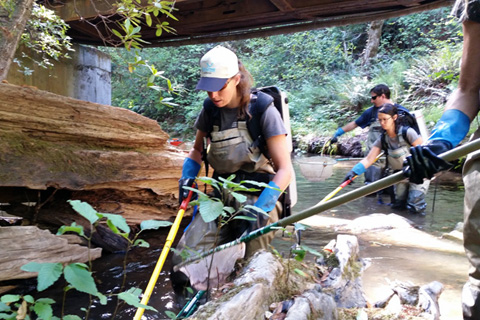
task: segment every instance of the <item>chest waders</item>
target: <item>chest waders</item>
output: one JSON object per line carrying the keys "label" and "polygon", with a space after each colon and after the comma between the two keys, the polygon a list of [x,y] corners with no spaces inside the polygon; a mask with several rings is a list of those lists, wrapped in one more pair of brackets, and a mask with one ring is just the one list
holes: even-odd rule
{"label": "chest waders", "polygon": [[208,162],[214,168],[216,173],[220,175],[234,173],[240,170],[247,173],[261,172],[269,174],[276,174],[268,159],[264,156],[259,147],[254,144],[247,128],[246,121],[237,121],[237,127],[220,131],[218,126],[213,126],[213,130],[211,133],[211,138],[210,149],[207,155]]}
{"label": "chest waders", "polygon": [[410,153],[409,149],[410,149],[411,145],[404,140],[402,134],[398,134],[397,136],[399,141],[399,148],[395,149],[388,148],[386,151],[387,153],[387,166],[395,172],[402,169],[403,167],[403,162],[405,159]]}
{"label": "chest waders", "polygon": [[[396,200],[393,208],[400,209],[407,209],[413,213],[425,214],[425,210],[427,205],[425,198],[427,192],[430,184],[430,180],[426,180],[421,184],[409,183],[407,179],[395,185],[395,194]],[[387,147],[386,154],[387,152],[387,165],[395,172],[402,170],[403,166],[403,162],[408,155],[410,155],[411,142],[405,140],[407,127],[400,127],[397,136],[399,148],[392,149],[390,144],[386,142],[386,136],[382,136],[382,148]]]}
{"label": "chest waders", "polygon": [[[370,151],[375,141],[381,136],[382,130],[380,123],[377,117],[370,125],[367,138],[365,156]],[[377,161],[367,169],[364,175],[365,179],[365,184],[368,184],[378,180],[381,178],[381,167],[383,167],[382,160],[380,159]]]}

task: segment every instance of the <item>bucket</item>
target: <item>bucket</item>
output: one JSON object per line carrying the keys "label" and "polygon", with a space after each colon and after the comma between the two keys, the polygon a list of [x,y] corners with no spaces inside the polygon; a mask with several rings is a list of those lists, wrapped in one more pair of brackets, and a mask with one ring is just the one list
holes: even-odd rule
{"label": "bucket", "polygon": [[314,157],[309,157],[295,160],[299,166],[301,172],[304,177],[308,180],[313,182],[324,181],[332,175],[333,171],[333,167],[337,161],[329,157],[319,156]]}

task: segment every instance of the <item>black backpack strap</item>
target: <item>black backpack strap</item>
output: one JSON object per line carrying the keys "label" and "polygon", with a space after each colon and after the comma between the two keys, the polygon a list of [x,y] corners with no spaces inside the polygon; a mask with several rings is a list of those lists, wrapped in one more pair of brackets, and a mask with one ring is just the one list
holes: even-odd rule
{"label": "black backpack strap", "polygon": [[260,91],[253,91],[254,97],[252,97],[249,110],[251,117],[247,117],[247,127],[250,134],[253,140],[253,144],[259,147],[263,154],[268,157],[266,145],[266,141],[262,133],[260,121],[263,114],[267,108],[271,105],[274,100],[273,97],[267,94]]}
{"label": "black backpack strap", "polygon": [[[205,117],[208,121],[207,126],[207,138],[211,137],[211,133],[214,125],[220,125],[220,112],[218,107],[212,102],[210,98],[207,97],[204,101],[203,105],[204,111],[207,116]],[[202,159],[205,165],[205,175],[208,176],[209,169],[209,165],[207,157],[207,146],[204,140],[204,143],[202,155]],[[206,193],[206,187],[205,190]]]}
{"label": "black backpack strap", "polygon": [[410,127],[406,126],[402,126],[402,131],[401,129],[402,136],[405,142],[406,142],[411,146],[413,146],[413,143],[409,141],[407,136],[407,132]]}
{"label": "black backpack strap", "polygon": [[384,130],[381,134],[381,147],[385,154],[386,157],[388,154],[388,145],[386,141],[386,134]]}
{"label": "black backpack strap", "polygon": [[204,101],[203,106],[204,109],[207,116],[206,118],[208,122],[207,134],[210,136],[210,134],[213,130],[213,126],[216,125],[220,125],[220,111],[218,107],[212,102],[210,98],[207,97]]}

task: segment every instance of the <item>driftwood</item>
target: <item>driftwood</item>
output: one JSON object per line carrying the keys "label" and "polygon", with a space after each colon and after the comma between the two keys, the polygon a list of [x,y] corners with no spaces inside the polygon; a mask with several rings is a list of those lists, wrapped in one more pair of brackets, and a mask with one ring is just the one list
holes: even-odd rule
{"label": "driftwood", "polygon": [[[32,190],[62,189],[71,190],[73,195],[94,205],[100,206],[99,211],[114,204],[115,211],[123,214],[130,223],[134,224],[145,218],[167,219],[176,214],[178,203],[175,197],[178,189],[178,180],[185,153],[168,144],[168,136],[155,121],[125,109],[97,104],[60,96],[33,88],[16,86],[2,83],[0,89],[0,187],[4,191],[0,197],[0,201],[9,202],[5,188],[15,188],[13,197],[19,197],[22,193],[21,188],[27,188],[26,194]],[[15,201],[38,201],[30,196]]]}
{"label": "driftwood", "polygon": [[101,248],[89,249],[87,247],[76,244],[70,244],[67,239],[52,234],[47,230],[42,230],[34,226],[14,226],[12,227],[0,227],[0,244],[2,254],[0,256],[0,281],[15,279],[29,278],[36,275],[32,273],[23,271],[19,268],[23,265],[33,261],[38,262],[59,262],[68,264],[74,262],[85,262],[99,258],[101,255]]}
{"label": "driftwood", "polygon": [[[23,224],[49,225],[53,229],[76,220],[80,225],[85,223],[76,217],[66,200],[76,199],[88,202],[99,212],[121,214],[132,227],[147,219],[171,220],[178,212],[178,180],[186,153],[170,145],[167,140],[168,136],[160,127],[157,122],[125,109],[88,102],[61,96],[34,88],[0,83],[0,210],[23,217]],[[126,243],[105,228],[94,238],[94,243],[110,252],[124,249]],[[26,209],[25,202],[30,206]]]}

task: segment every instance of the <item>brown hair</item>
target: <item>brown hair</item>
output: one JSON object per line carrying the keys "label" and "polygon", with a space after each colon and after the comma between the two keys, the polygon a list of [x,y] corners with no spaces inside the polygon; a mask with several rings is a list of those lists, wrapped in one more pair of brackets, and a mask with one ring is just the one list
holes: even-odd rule
{"label": "brown hair", "polygon": [[248,112],[248,108],[250,100],[250,96],[251,88],[253,84],[253,78],[249,72],[247,71],[242,62],[238,59],[239,72],[240,76],[240,80],[237,86],[237,94],[240,98],[239,119],[245,119],[247,114],[250,116]]}
{"label": "brown hair", "polygon": [[[394,115],[398,115],[398,109],[395,105],[388,103],[386,103],[382,105],[378,111],[378,113],[381,113],[389,115],[393,118]],[[398,118],[395,121],[395,131],[396,133],[399,127],[398,124],[398,119],[400,118],[396,117]]]}
{"label": "brown hair", "polygon": [[386,99],[390,99],[390,90],[388,86],[384,84],[380,84],[378,85],[377,85],[370,90],[370,93],[375,93],[376,95],[380,95],[385,94]]}

